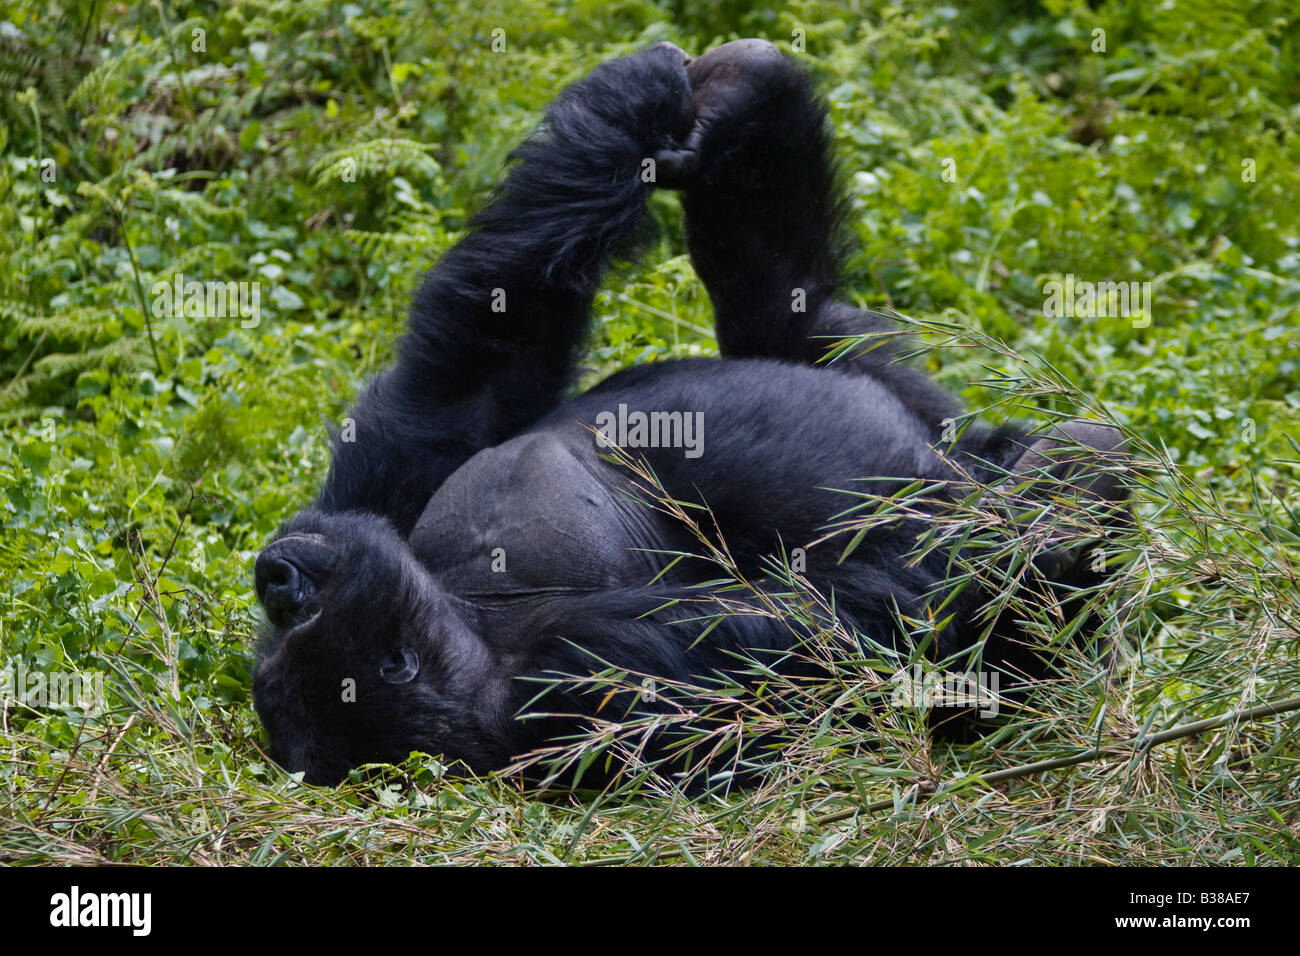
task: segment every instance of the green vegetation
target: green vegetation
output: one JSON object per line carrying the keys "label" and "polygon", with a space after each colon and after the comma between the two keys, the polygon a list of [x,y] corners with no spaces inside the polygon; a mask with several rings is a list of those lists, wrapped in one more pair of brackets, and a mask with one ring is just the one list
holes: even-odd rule
{"label": "green vegetation", "polygon": [[[46,674],[104,674],[104,705],[93,713],[31,699],[7,705],[0,726],[0,860],[14,862],[360,863],[631,860],[724,863],[1295,863],[1300,857],[1300,719],[1295,712],[1221,726],[1147,750],[1118,749],[1076,765],[991,784],[973,775],[1057,757],[1300,693],[1300,106],[1300,16],[1291,2],[987,0],[966,4],[609,2],[534,0],[248,0],[239,4],[0,0],[0,665]],[[857,215],[848,289],[862,305],[890,306],[915,320],[920,361],[990,417],[1088,414],[1117,420],[1145,455],[1128,564],[1103,604],[1114,660],[1061,650],[1062,679],[990,737],[963,747],[930,740],[919,710],[885,713],[870,733],[845,726],[843,711],[886,676],[849,661],[825,700],[788,703],[805,730],[770,785],[723,799],[689,801],[652,780],[612,797],[525,794],[512,781],[450,778],[434,758],[413,756],[403,783],[362,780],[336,791],[302,787],[262,755],[248,688],[258,621],[251,562],[278,523],[308,500],[328,467],[328,435],[365,377],[387,363],[414,283],[485,199],[508,151],[562,86],[603,60],[666,38],[694,53],[735,35],[762,35],[798,52],[827,90]],[[658,244],[600,294],[585,383],[631,363],[715,350],[708,300],[688,263],[676,200],[657,196]],[[1151,282],[1150,314],[1099,318],[1044,315],[1045,283],[1064,279]],[[154,312],[154,283],[188,280],[260,283],[260,322]],[[1044,641],[1060,643],[1067,624],[1043,621]],[[965,783],[932,796],[917,780]]]}

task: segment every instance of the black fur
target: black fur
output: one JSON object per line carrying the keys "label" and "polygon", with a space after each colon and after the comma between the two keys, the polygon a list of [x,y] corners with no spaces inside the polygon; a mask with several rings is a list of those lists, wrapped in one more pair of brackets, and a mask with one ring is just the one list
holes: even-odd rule
{"label": "black fur", "polygon": [[[895,476],[899,482],[955,479],[954,462],[981,480],[1015,464],[1030,444],[1024,431],[970,425],[954,446],[941,442],[943,425],[960,413],[953,399],[882,347],[817,368],[832,338],[888,329],[888,320],[836,302],[841,219],[826,113],[802,72],[767,43],[738,40],[691,63],[667,44],[601,66],[560,95],[471,229],[424,280],[395,363],[366,389],[355,407],[356,441],[336,441],[331,472],[314,506],[287,524],[256,562],[257,590],[273,626],[254,680],[254,699],[277,760],[312,782],[334,783],[360,762],[403,759],[412,749],[442,754],[479,772],[500,768],[525,751],[577,731],[604,696],[568,683],[546,690],[549,677],[588,675],[606,665],[669,682],[699,680],[736,667],[739,652],[796,672],[801,629],[772,616],[734,615],[706,627],[695,586],[720,575],[706,560],[686,559],[661,576],[667,553],[700,550],[683,524],[642,503],[647,491],[597,443],[591,428],[618,409],[701,414],[705,429],[698,457],[679,447],[630,447],[675,499],[706,504],[740,571],[757,581],[766,574],[762,556],[807,547],[807,580],[835,599],[838,618],[882,644],[904,645],[894,609],[919,617],[942,597],[950,555],[906,560],[925,524],[918,518],[871,532],[845,562],[837,561],[844,541],[808,547],[848,501],[835,492],[866,476]],[[645,159],[656,159],[665,185],[683,189],[691,256],[713,299],[722,358],[659,363],[625,370],[580,397],[563,401],[603,268],[636,237],[651,184],[642,175]],[[938,651],[948,655],[979,641],[976,610],[987,596],[972,588],[952,603]],[[603,714],[655,706],[623,695]],[[1054,571],[1057,581],[1079,575],[1066,550]],[[1107,452],[1119,444],[1105,435],[1092,443]]]}

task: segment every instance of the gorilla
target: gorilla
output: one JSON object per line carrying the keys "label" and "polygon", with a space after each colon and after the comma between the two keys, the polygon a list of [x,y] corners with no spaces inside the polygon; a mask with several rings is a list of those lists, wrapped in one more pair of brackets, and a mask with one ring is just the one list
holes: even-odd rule
{"label": "gorilla", "polygon": [[[952,552],[913,553],[927,525],[925,513],[870,527],[850,551],[826,527],[853,503],[843,493],[869,477],[888,494],[922,483],[952,497],[964,478],[1010,492],[1031,478],[1050,487],[1023,508],[1051,524],[1029,571],[1041,591],[1067,603],[1102,577],[1057,513],[1080,507],[1123,513],[1122,442],[1116,428],[1076,420],[1038,437],[1017,425],[950,427],[963,416],[955,400],[890,349],[891,320],[836,300],[847,206],[839,192],[827,112],[803,70],[766,41],[740,39],[693,60],[667,43],[601,65],[558,95],[537,131],[513,151],[507,175],[461,239],[422,280],[394,363],[367,386],[353,409],[354,435],[334,440],[330,472],[314,504],[285,524],[255,562],[255,589],[268,620],[252,694],[275,760],[311,784],[336,784],[364,762],[395,763],[420,750],[480,773],[506,768],[525,753],[572,738],[593,720],[626,720],[670,706],[653,694],[595,689],[583,679],[608,672],[675,686],[718,680],[752,684],[764,671],[799,674],[818,667],[800,649],[810,631],[774,613],[701,613],[726,577],[775,586],[772,561],[800,547],[808,586],[833,599],[835,621],[883,646],[906,649],[912,638],[900,621],[932,614],[946,620],[928,653],[940,660],[978,646],[985,662],[1031,674],[1038,659],[1015,621],[984,622],[987,588],[951,586]],[[720,357],[655,362],[623,370],[583,394],[567,398],[603,271],[644,233],[646,199],[654,187],[680,191],[690,254],[713,304]],[[646,744],[674,773],[692,765],[685,734],[663,730]],[[733,563],[725,573],[700,545],[705,527]]]}

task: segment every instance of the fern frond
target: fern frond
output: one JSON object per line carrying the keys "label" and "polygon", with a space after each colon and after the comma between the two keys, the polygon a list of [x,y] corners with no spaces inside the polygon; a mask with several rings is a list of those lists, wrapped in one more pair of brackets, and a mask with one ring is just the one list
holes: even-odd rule
{"label": "fern frond", "polygon": [[379,138],[370,141],[349,145],[326,154],[311,167],[310,173],[319,184],[341,180],[346,174],[358,176],[371,176],[401,172],[429,176],[436,175],[442,169],[430,154],[431,146],[408,139],[396,138]]}
{"label": "fern frond", "polygon": [[97,340],[105,333],[106,320],[113,318],[118,312],[117,308],[85,307],[69,309],[46,315],[29,315],[18,320],[17,329],[22,334],[32,338],[44,332],[57,342],[79,344]]}

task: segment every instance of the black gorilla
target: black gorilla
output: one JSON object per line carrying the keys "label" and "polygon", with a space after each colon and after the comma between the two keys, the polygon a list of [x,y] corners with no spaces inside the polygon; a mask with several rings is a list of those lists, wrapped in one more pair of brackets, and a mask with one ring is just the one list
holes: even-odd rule
{"label": "black gorilla", "polygon": [[[728,44],[692,61],[667,43],[601,66],[560,94],[471,229],[423,281],[395,364],[370,384],[354,408],[355,441],[335,441],[331,471],[315,505],[289,522],[255,562],[256,588],[272,626],[254,682],[254,700],[277,760],[312,783],[336,783],[361,762],[403,760],[413,749],[446,756],[482,773],[580,728],[585,716],[654,707],[632,693],[614,703],[575,684],[537,681],[616,668],[669,681],[693,681],[738,667],[739,655],[769,655],[770,666],[798,668],[799,630],[772,616],[734,615],[706,622],[690,602],[720,571],[703,560],[668,556],[700,549],[683,524],[651,506],[628,468],[610,461],[607,437],[646,464],[673,499],[705,503],[740,570],[761,580],[764,555],[805,546],[808,581],[833,598],[839,619],[884,644],[903,642],[895,609],[917,616],[944,598],[945,555],[907,561],[921,528],[915,519],[872,531],[842,563],[843,540],[812,546],[847,501],[837,492],[865,475],[943,481],[958,477],[953,464],[982,480],[1035,467],[1093,500],[1121,500],[1124,491],[1106,468],[1054,463],[1045,456],[1059,443],[1090,446],[1108,460],[1121,444],[1114,430],[1081,422],[1037,443],[1015,428],[968,427],[955,443],[941,442],[945,422],[960,414],[949,396],[881,348],[819,366],[834,339],[885,329],[884,318],[835,302],[842,202],[836,198],[828,119],[802,71],[768,43],[749,39]],[[624,370],[577,398],[564,400],[603,267],[635,237],[653,181],[683,192],[691,256],[713,302],[722,358],[665,362]],[[969,589],[948,605],[938,653],[947,655],[980,641],[978,589]],[[1064,588],[1086,583],[1092,571],[1063,540],[1039,556],[1039,571]],[[1015,641],[985,646],[985,656],[1014,657]]]}

